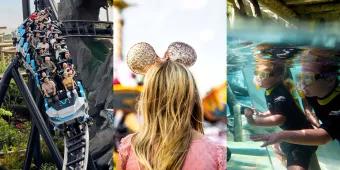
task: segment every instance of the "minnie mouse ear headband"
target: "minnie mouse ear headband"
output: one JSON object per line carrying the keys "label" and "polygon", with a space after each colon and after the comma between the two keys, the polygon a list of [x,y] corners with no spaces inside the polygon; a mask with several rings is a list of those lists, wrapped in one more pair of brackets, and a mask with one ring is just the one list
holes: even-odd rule
{"label": "minnie mouse ear headband", "polygon": [[150,67],[156,63],[161,63],[166,61],[169,60],[180,63],[188,67],[192,66],[195,62],[197,58],[197,56],[195,50],[189,45],[185,43],[181,42],[174,42],[169,45],[167,50],[164,55],[164,58],[160,58],[156,53],[153,47],[149,44],[145,42],[141,42],[132,46],[128,52],[127,57],[127,63],[129,67],[134,73],[139,74],[144,74],[148,71]]}

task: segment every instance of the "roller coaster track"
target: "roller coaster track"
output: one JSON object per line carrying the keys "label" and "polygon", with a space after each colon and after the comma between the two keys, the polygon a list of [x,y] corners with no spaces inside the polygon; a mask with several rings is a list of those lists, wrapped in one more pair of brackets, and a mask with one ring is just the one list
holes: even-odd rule
{"label": "roller coaster track", "polygon": [[[103,38],[113,38],[113,22],[98,21],[84,20],[61,20],[61,30],[63,34],[63,37],[84,37]],[[50,7],[51,14],[51,18],[54,20],[58,20],[58,14],[56,6],[53,0],[41,0],[40,3],[40,7]]]}
{"label": "roller coaster track", "polygon": [[[32,158],[33,155],[37,167],[41,166],[40,135],[41,135],[47,145],[52,158],[55,162],[58,169],[69,170],[75,170],[96,169],[89,152],[89,144],[88,115],[69,119],[63,123],[61,130],[58,126],[48,121],[52,121],[52,118],[47,115],[47,108],[40,104],[39,100],[44,100],[43,98],[37,99],[35,95],[38,88],[39,83],[36,77],[38,73],[36,68],[34,67],[33,60],[30,59],[33,54],[29,54],[24,45],[17,42],[22,50],[18,50],[15,58],[3,75],[0,86],[0,105],[1,105],[9,85],[10,80],[13,78],[18,86],[21,94],[22,94],[30,112],[32,119],[32,125],[30,137],[27,147],[26,156],[23,169],[30,169]],[[58,26],[62,33],[62,37],[82,37],[105,38],[112,38],[113,31],[112,27],[113,23],[111,22],[91,21],[77,20],[67,20],[69,21],[64,21]],[[50,20],[58,22],[58,16],[54,1],[50,0],[40,0],[35,2],[37,12],[49,6]],[[59,129],[64,137],[64,155],[63,159],[53,139],[47,124],[53,124],[55,129]],[[18,71],[18,67],[24,67],[29,75],[29,88]],[[80,106],[88,107],[86,103]],[[23,33],[19,38],[24,38]],[[50,118],[47,121],[46,116]]]}
{"label": "roller coaster track", "polygon": [[63,37],[87,37],[106,38],[112,38],[113,32],[113,23],[111,22],[96,21],[80,20],[65,20],[63,21],[62,22],[61,30],[63,33]]}
{"label": "roller coaster track", "polygon": [[[66,132],[64,140],[64,156],[63,169],[72,170],[76,170],[87,169],[88,156],[89,144],[89,138],[88,125],[86,124],[81,124],[75,123],[68,127],[68,129]],[[73,127],[76,126],[78,127]]]}

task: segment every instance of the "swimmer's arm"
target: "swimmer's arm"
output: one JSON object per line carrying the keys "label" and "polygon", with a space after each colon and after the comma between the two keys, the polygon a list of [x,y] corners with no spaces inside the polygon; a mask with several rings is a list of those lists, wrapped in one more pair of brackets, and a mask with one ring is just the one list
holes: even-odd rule
{"label": "swimmer's arm", "polygon": [[304,113],[306,117],[313,126],[315,128],[320,126],[320,125],[319,121],[315,115],[312,111],[312,108],[311,107],[305,99],[302,100],[302,101],[304,108]]}
{"label": "swimmer's arm", "polygon": [[309,121],[313,126],[315,128],[319,127],[320,125],[319,121],[313,113],[314,112],[312,112],[309,110],[305,110],[305,112],[306,116]]}
{"label": "swimmer's arm", "polygon": [[272,116],[273,114],[268,110],[269,111],[259,113],[259,114],[256,115],[259,117],[263,117]]}
{"label": "swimmer's arm", "polygon": [[319,129],[308,129],[292,131],[284,131],[280,132],[283,140],[284,141],[291,143],[307,145],[322,145],[327,143],[332,140],[331,136],[327,133],[327,131],[322,128],[317,128]]}
{"label": "swimmer's arm", "polygon": [[282,142],[286,142],[295,144],[308,145],[322,145],[327,143],[332,140],[331,136],[323,129],[321,128],[317,128],[319,129],[307,129],[291,131],[283,131],[276,133],[268,135],[255,135],[250,138],[254,141],[264,141],[264,142],[262,146],[267,146],[276,143]]}
{"label": "swimmer's arm", "polygon": [[257,116],[254,118],[248,118],[248,123],[253,124],[251,125],[262,126],[275,126],[283,124],[286,120],[286,117],[280,114],[273,114],[269,112],[271,114],[269,115],[264,117],[262,116]]}

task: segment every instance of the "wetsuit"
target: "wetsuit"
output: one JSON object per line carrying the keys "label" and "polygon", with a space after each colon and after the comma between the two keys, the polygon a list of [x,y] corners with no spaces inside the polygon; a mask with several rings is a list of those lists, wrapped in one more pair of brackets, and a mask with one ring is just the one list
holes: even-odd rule
{"label": "wetsuit", "polygon": [[322,122],[321,126],[319,127],[325,129],[330,136],[334,139],[338,140],[339,143],[340,141],[340,86],[339,86],[335,88],[329,93],[329,94],[322,98],[312,97],[306,97],[307,100],[313,109],[316,115]]}
{"label": "wetsuit", "polygon": [[[297,130],[313,128],[303,113],[287,88],[281,83],[280,83],[265,91],[265,96],[268,108],[272,114],[279,114],[284,115],[286,119],[284,123],[279,127],[285,130]],[[286,154],[287,158],[287,167],[293,165],[298,165],[307,169],[308,169],[312,154],[317,150],[317,146],[310,146],[294,144],[283,142],[280,145],[282,151]]]}

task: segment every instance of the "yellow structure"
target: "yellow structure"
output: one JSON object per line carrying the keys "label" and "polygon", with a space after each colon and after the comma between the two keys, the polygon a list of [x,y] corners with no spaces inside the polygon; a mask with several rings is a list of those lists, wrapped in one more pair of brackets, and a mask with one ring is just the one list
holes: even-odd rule
{"label": "yellow structure", "polygon": [[213,121],[220,118],[217,118],[214,114],[214,112],[218,111],[222,111],[225,109],[226,105],[227,96],[226,93],[227,84],[226,82],[222,84],[216,87],[215,87],[207,93],[207,94],[202,100],[203,107],[205,119]]}

